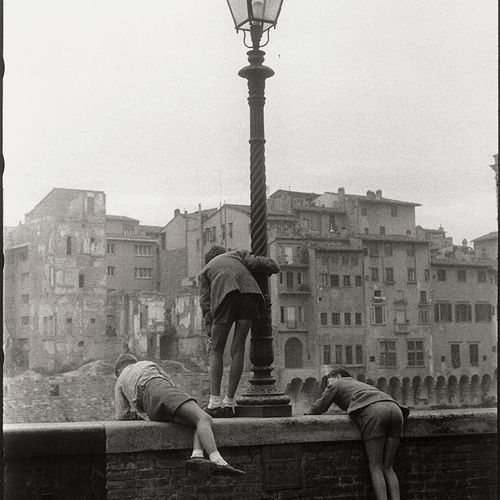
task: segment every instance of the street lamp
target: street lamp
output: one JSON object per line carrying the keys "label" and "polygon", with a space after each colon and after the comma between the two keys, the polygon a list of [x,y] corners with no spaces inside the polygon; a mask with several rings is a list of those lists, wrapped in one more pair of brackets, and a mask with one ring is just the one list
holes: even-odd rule
{"label": "street lamp", "polygon": [[[238,72],[239,76],[248,80],[250,116],[250,175],[251,219],[251,249],[253,254],[260,256],[267,256],[267,213],[265,159],[264,108],[265,101],[264,92],[266,79],[274,75],[274,71],[270,68],[262,65],[265,53],[260,50],[263,33],[267,33],[267,43],[269,39],[269,28],[275,27],[281,8],[282,0],[227,0],[237,31],[241,30],[245,33],[244,44],[252,50],[247,52],[249,64]],[[264,276],[256,276],[264,298],[264,306],[261,318],[253,321],[251,333],[250,359],[253,365],[249,388],[237,401],[236,416],[270,417],[275,416],[291,416],[290,399],[276,388],[276,380],[271,374],[274,357],[272,339],[271,305],[268,278]],[[249,31],[252,45],[246,45],[246,35]]]}

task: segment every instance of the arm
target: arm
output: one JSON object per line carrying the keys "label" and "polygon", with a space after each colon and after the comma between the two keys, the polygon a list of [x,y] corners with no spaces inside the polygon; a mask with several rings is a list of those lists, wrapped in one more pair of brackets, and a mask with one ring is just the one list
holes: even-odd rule
{"label": "arm", "polygon": [[205,322],[206,327],[210,336],[210,332],[212,323],[212,316],[210,310],[210,284],[208,279],[205,274],[206,273],[201,273],[199,279],[199,287],[200,305]]}
{"label": "arm", "polygon": [[253,273],[259,273],[264,274],[268,276],[278,273],[280,269],[276,262],[273,259],[261,256],[256,256],[246,251],[240,251],[240,256],[241,256],[246,267]]}
{"label": "arm", "polygon": [[328,386],[323,393],[322,397],[313,403],[309,412],[307,413],[314,415],[321,414],[327,411],[334,402],[335,393],[336,391],[334,387]]}

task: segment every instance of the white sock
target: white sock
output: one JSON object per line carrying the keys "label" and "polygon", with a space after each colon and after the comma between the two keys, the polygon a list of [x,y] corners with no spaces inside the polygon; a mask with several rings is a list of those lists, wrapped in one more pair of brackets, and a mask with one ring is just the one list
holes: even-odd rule
{"label": "white sock", "polygon": [[222,398],[219,394],[219,396],[210,395],[208,406],[209,409],[218,408],[216,407],[221,407],[222,402]]}
{"label": "white sock", "polygon": [[201,449],[193,449],[192,453],[190,458],[202,458],[204,457],[203,450]]}
{"label": "white sock", "polygon": [[223,401],[222,404],[223,407],[229,406],[233,408],[234,410],[235,402],[235,398],[230,398],[226,396]]}
{"label": "white sock", "polygon": [[210,461],[215,463],[218,465],[228,465],[228,464],[222,457],[218,451],[211,453],[209,456]]}

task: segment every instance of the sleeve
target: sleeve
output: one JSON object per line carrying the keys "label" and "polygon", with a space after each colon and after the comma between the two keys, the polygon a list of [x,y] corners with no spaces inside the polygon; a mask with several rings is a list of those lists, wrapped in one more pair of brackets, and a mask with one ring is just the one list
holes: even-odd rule
{"label": "sleeve", "polygon": [[315,415],[325,413],[334,402],[336,390],[334,387],[328,386],[323,393],[322,397],[313,403],[309,412],[309,414]]}
{"label": "sleeve", "polygon": [[246,267],[253,273],[259,273],[264,274],[268,276],[278,273],[280,269],[277,263],[273,259],[266,257],[260,256],[256,256],[246,251],[240,251],[240,256],[241,256]]}
{"label": "sleeve", "polygon": [[130,420],[130,406],[127,400],[124,396],[122,392],[118,382],[115,386],[115,416],[117,420]]}
{"label": "sleeve", "polygon": [[205,273],[201,273],[199,279],[199,289],[200,305],[205,322],[206,326],[211,326],[212,322],[212,316],[210,310],[210,284],[208,279]]}

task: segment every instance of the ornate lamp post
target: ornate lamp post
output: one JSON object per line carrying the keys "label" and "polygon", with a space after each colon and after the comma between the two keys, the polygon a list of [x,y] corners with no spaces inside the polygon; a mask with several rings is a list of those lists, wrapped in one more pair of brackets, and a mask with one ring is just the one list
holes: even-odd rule
{"label": "ornate lamp post", "polygon": [[[250,180],[251,202],[251,248],[254,255],[267,256],[267,221],[264,124],[265,80],[274,74],[273,69],[262,65],[265,53],[260,50],[262,36],[266,32],[268,42],[270,28],[275,27],[281,8],[282,0],[227,0],[237,31],[242,30],[245,35],[244,44],[252,50],[247,52],[249,64],[238,72],[239,76],[248,80],[250,116]],[[250,360],[253,366],[253,373],[248,390],[237,401],[236,416],[250,416],[263,417],[292,415],[288,397],[276,388],[276,382],[271,373],[274,358],[272,340],[271,305],[269,293],[269,285],[267,277],[260,276],[258,282],[266,301],[261,320],[254,321],[251,332]],[[250,32],[251,46],[246,44],[246,34]]]}

